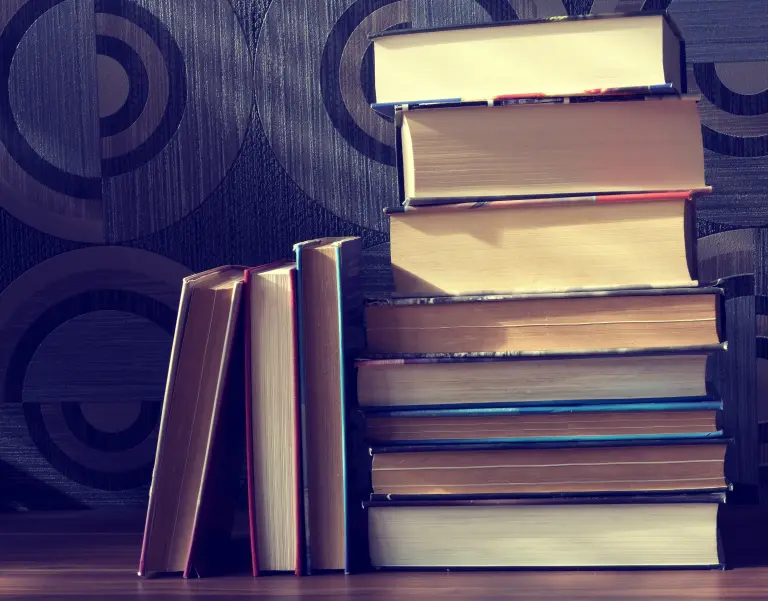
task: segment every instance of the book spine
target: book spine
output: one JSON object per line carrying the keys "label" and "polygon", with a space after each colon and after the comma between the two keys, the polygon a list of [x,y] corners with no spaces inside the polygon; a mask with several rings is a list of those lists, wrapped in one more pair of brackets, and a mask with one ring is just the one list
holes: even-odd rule
{"label": "book spine", "polygon": [[691,201],[684,204],[684,242],[686,254],[686,259],[691,281],[698,281],[699,277],[699,270],[697,236],[696,202],[691,196]]}
{"label": "book spine", "polygon": [[394,120],[396,149],[396,163],[398,182],[398,196],[401,204],[406,205],[405,186],[403,164],[402,130],[403,114],[403,108],[399,106],[394,108]]}
{"label": "book spine", "polygon": [[691,201],[695,195],[707,193],[709,189],[698,189],[649,193],[603,194],[572,196],[514,198],[491,199],[485,198],[479,198],[475,200],[465,199],[455,202],[439,204],[423,204],[394,207],[388,207],[383,210],[388,215],[410,214],[416,212],[436,212],[441,213],[481,209],[490,210],[517,208],[556,208],[564,206],[579,205],[611,204],[648,202]]}
{"label": "book spine", "polygon": [[380,355],[372,354],[365,358],[358,358],[355,363],[356,368],[368,369],[386,366],[423,364],[489,362],[558,360],[577,357],[582,358],[599,358],[613,355],[620,356],[642,356],[706,354],[711,355],[725,349],[725,342],[716,345],[638,349],[607,349],[603,352],[597,351],[591,351],[587,353],[577,352],[552,352],[546,351],[527,353],[500,352],[496,353],[444,353],[410,354],[406,356]]}
{"label": "book spine", "polygon": [[682,440],[696,440],[723,439],[723,431],[713,431],[712,432],[653,434],[609,435],[529,437],[503,438],[453,439],[401,440],[372,440],[370,442],[408,450],[420,449],[427,447],[438,447],[443,445],[447,448],[455,448],[465,445],[522,444],[536,445],[543,444],[570,444],[577,445],[595,442],[620,444],[625,442],[640,443],[650,442],[655,443],[667,441],[677,443]]}
{"label": "book spine", "polygon": [[244,270],[244,289],[243,293],[244,313],[244,354],[245,408],[246,476],[247,483],[249,531],[252,575],[256,578],[259,574],[256,515],[255,498],[253,425],[252,372],[251,361],[252,363],[251,311],[250,286],[253,278],[254,270]]}
{"label": "book spine", "polygon": [[677,438],[671,439],[604,441],[559,441],[531,443],[527,442],[515,442],[469,443],[452,444],[406,445],[393,446],[387,445],[373,446],[369,449],[372,455],[392,453],[424,452],[481,451],[496,451],[528,449],[601,448],[644,447],[702,445],[714,444],[727,446],[733,442],[732,438],[720,437],[709,437],[707,438]]}
{"label": "book spine", "polygon": [[649,287],[642,288],[631,287],[593,290],[584,289],[552,292],[540,292],[511,295],[507,294],[481,294],[446,296],[418,297],[413,296],[374,298],[366,300],[367,306],[430,305],[453,304],[461,303],[515,301],[557,299],[582,298],[598,298],[614,296],[636,296],[689,295],[700,294],[723,295],[723,289],[719,287]]}
{"label": "book spine", "polygon": [[301,519],[303,528],[304,574],[312,574],[311,549],[309,532],[310,526],[307,464],[306,451],[307,430],[306,415],[306,351],[304,343],[304,294],[302,281],[303,267],[303,251],[306,246],[316,244],[317,240],[311,242],[296,244],[294,248],[296,261],[297,283],[297,293],[298,333],[297,337],[299,353],[299,382],[301,449],[301,458],[302,470],[300,475],[301,481],[302,512]]}
{"label": "book spine", "polygon": [[366,503],[367,507],[385,506],[389,507],[406,506],[476,506],[499,505],[552,505],[577,504],[694,503],[725,503],[726,499],[725,493],[731,488],[722,487],[718,489],[696,489],[665,491],[609,491],[597,492],[541,493],[487,494],[483,493],[462,495],[428,494],[415,495],[401,494],[372,494]]}
{"label": "book spine", "polygon": [[139,562],[138,575],[142,577],[147,576],[147,557],[151,527],[154,519],[155,503],[155,476],[158,472],[158,467],[162,458],[164,436],[168,428],[168,415],[175,382],[177,366],[185,329],[192,291],[189,283],[186,278],[182,284],[179,305],[173,339],[165,390],[155,457],[152,480],[150,485],[148,506]]}
{"label": "book spine", "polygon": [[[722,402],[718,401],[684,402],[669,402],[612,404],[604,401],[598,404],[574,405],[566,405],[547,403],[540,403],[534,406],[520,407],[512,405],[504,407],[466,408],[450,408],[442,407],[426,409],[420,408],[398,409],[394,410],[390,407],[371,413],[370,416],[390,418],[397,417],[410,418],[417,417],[444,417],[510,415],[539,415],[593,413],[655,412],[664,411],[717,411],[722,409]],[[363,413],[367,413],[366,408],[362,408]]]}
{"label": "book spine", "polygon": [[354,359],[364,346],[363,309],[360,277],[361,273],[362,243],[360,239],[346,241],[336,246],[337,285],[340,361],[340,376],[342,431],[343,469],[345,541],[345,573],[351,573],[360,570],[363,546],[367,549],[367,541],[360,540],[365,531],[364,517],[361,506],[359,452],[360,437],[353,426],[353,415],[357,410]]}
{"label": "book spine", "polygon": [[294,446],[295,450],[294,459],[294,476],[296,480],[296,496],[294,500],[297,518],[295,537],[296,547],[296,560],[295,573],[298,577],[303,574],[305,568],[304,505],[303,501],[304,497],[302,483],[303,464],[302,457],[303,449],[301,419],[301,379],[299,337],[299,317],[300,313],[298,299],[298,274],[297,269],[293,269],[290,274],[291,282],[291,296],[293,319],[293,329],[292,334],[294,362],[295,367],[293,376],[294,380]]}

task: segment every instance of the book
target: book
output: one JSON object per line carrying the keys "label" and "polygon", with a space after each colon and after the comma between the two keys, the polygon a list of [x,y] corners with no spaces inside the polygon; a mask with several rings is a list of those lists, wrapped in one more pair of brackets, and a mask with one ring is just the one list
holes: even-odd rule
{"label": "book", "polygon": [[368,511],[370,557],[373,566],[393,568],[583,568],[723,567],[717,527],[718,507],[725,500],[722,494],[692,494],[673,497],[601,498],[569,498],[519,499],[446,503],[383,502],[370,504]]}
{"label": "book", "polygon": [[615,441],[603,442],[513,443],[393,446],[372,447],[372,479],[373,493],[379,495],[507,495],[530,493],[601,493],[708,490],[725,490],[727,486],[724,473],[727,439],[713,437],[700,439]]}
{"label": "book", "polygon": [[716,401],[698,402],[666,402],[635,404],[592,404],[588,405],[405,410],[369,412],[365,416],[365,432],[368,443],[378,445],[416,445],[507,442],[584,442],[592,440],[612,441],[652,439],[714,438],[723,436],[718,424],[718,417],[723,405]]}
{"label": "book", "polygon": [[361,531],[359,503],[354,501],[354,484],[347,481],[348,459],[346,430],[347,406],[353,407],[356,394],[352,362],[363,346],[362,317],[362,301],[359,282],[362,245],[360,238],[325,238],[295,245],[298,280],[299,312],[299,342],[301,362],[301,393],[306,541],[307,545],[307,571],[330,570],[351,570],[354,562],[351,537]]}
{"label": "book", "polygon": [[595,89],[556,95],[539,93],[523,94],[510,94],[479,98],[463,98],[381,103],[372,103],[371,108],[382,117],[394,123],[397,111],[422,109],[427,108],[454,108],[472,106],[508,106],[526,104],[556,104],[607,101],[643,100],[651,97],[668,96],[679,97],[680,95],[671,84],[661,84],[648,86]]}
{"label": "book", "polygon": [[488,292],[518,293],[557,290],[696,286],[697,278],[694,191],[675,192],[593,196],[537,200],[498,201],[436,206],[407,206],[387,210],[390,220],[390,243],[395,292],[402,295],[458,295]]}
{"label": "book", "polygon": [[207,271],[184,279],[169,368],[139,567],[139,576],[161,573],[183,572],[184,577],[213,574],[223,568],[221,547],[229,538],[234,514],[243,439],[243,380],[241,306],[243,268],[230,266]]}
{"label": "book", "polygon": [[686,92],[684,46],[676,27],[666,14],[645,12],[637,14],[558,18],[530,21],[517,21],[444,28],[392,30],[373,37],[376,103],[442,99],[490,97],[499,95],[536,93],[555,94],[603,88],[618,88],[669,84],[679,92]]}
{"label": "book", "polygon": [[576,102],[558,104],[539,102],[509,106],[438,106],[396,111],[396,118],[402,195],[406,204],[427,203],[448,199],[528,197],[705,189],[703,147],[696,97],[650,97],[644,100]]}
{"label": "book", "polygon": [[367,352],[373,354],[409,356],[427,354],[446,356],[453,354],[485,355],[534,354],[553,352],[588,353],[635,349],[660,349],[710,345],[716,346],[721,342],[722,322],[722,291],[717,288],[680,288],[547,294],[379,299],[370,301],[365,308]]}
{"label": "book", "polygon": [[301,483],[299,386],[298,325],[295,299],[296,279],[295,263],[283,262],[245,270],[245,321],[247,474],[252,567],[254,576],[266,571],[294,571],[298,576],[303,571],[302,488]]}
{"label": "book", "polygon": [[366,410],[387,409],[514,406],[542,404],[580,404],[607,401],[640,401],[654,399],[697,399],[720,396],[715,386],[707,377],[707,368],[718,349],[703,347],[682,351],[672,348],[664,352],[633,352],[580,356],[553,354],[536,356],[476,358],[463,356],[360,359],[356,362],[359,405]]}

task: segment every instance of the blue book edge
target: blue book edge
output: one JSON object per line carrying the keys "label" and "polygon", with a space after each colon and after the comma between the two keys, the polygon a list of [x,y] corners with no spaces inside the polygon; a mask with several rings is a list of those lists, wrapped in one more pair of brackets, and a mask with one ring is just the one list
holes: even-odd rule
{"label": "blue book edge", "polygon": [[432,417],[472,415],[519,415],[574,413],[636,412],[640,411],[683,411],[706,410],[722,410],[722,403],[718,401],[704,401],[700,402],[670,402],[648,403],[605,404],[565,405],[528,406],[468,407],[452,408],[448,406],[429,408],[422,407],[410,409],[391,409],[372,411],[363,412],[373,417],[377,416],[388,417]]}
{"label": "blue book edge", "polygon": [[349,574],[351,564],[350,551],[351,547],[350,540],[350,533],[349,514],[347,505],[349,493],[348,486],[348,474],[347,439],[346,430],[347,426],[346,413],[347,400],[346,396],[346,366],[344,329],[345,325],[343,283],[343,271],[341,246],[335,246],[337,290],[338,334],[338,340],[340,356],[340,406],[342,426],[342,484],[344,501],[343,506],[344,512],[345,572]]}
{"label": "blue book edge", "polygon": [[673,397],[665,399],[614,399],[592,400],[588,399],[574,400],[528,401],[479,403],[426,404],[416,405],[373,405],[361,407],[362,414],[373,415],[397,413],[410,414],[417,412],[433,413],[437,411],[448,411],[453,412],[460,411],[471,412],[507,410],[517,410],[521,412],[550,412],[554,409],[561,409],[565,411],[600,411],[609,406],[616,407],[615,411],[624,410],[631,410],[622,407],[644,405],[651,411],[659,406],[674,405],[680,405],[680,410],[693,409],[703,403],[714,403],[721,405],[720,401],[710,396],[704,397]]}
{"label": "blue book edge", "polygon": [[467,444],[481,445],[499,443],[521,444],[528,443],[560,443],[607,442],[638,441],[651,441],[717,439],[723,437],[723,430],[713,432],[658,434],[570,436],[510,438],[476,439],[416,440],[396,441],[386,441],[386,445],[394,447],[401,446],[412,446],[427,445],[431,446],[448,445],[456,446]]}
{"label": "blue book edge", "polygon": [[302,244],[296,244],[294,248],[296,264],[298,331],[299,365],[300,409],[301,455],[301,475],[303,492],[302,519],[305,560],[305,574],[312,574],[310,541],[309,532],[309,509],[306,446],[306,388],[305,355],[303,297],[302,272]]}

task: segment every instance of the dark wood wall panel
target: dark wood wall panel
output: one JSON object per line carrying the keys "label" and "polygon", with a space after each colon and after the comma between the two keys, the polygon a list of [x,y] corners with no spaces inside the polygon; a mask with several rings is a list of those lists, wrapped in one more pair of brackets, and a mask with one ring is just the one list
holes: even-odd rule
{"label": "dark wood wall panel", "polygon": [[760,461],[768,466],[768,425],[767,383],[768,287],[765,282],[768,149],[768,15],[761,0],[431,0],[1,0],[0,5],[0,505],[32,509],[145,504],[173,319],[182,276],[223,263],[255,264],[290,256],[293,242],[322,235],[361,235],[367,248],[364,272],[368,292],[382,292],[392,281],[387,269],[387,225],[381,210],[397,202],[392,128],[368,107],[372,94],[372,66],[368,35],[382,29],[631,10],[669,9],[687,38],[691,88],[701,91],[707,176],[717,191],[700,203],[699,231],[713,270],[734,283],[727,312],[733,340],[726,381],[729,433],[740,437],[729,468],[744,491],[757,489]]}

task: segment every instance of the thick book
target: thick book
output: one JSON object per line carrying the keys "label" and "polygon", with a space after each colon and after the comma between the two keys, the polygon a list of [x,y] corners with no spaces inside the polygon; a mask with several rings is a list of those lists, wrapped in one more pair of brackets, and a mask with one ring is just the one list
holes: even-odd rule
{"label": "thick book", "polygon": [[729,439],[712,437],[702,439],[542,442],[466,444],[398,445],[372,448],[372,493],[379,495],[507,495],[533,493],[612,493],[701,490],[722,491],[728,487],[723,467]]}
{"label": "thick book", "polygon": [[301,486],[298,331],[296,299],[296,270],[293,262],[283,262],[245,270],[244,299],[245,309],[246,439],[248,500],[253,576],[263,572],[294,571],[298,576],[303,570],[302,485]]}
{"label": "thick book", "polygon": [[678,30],[666,14],[645,12],[625,15],[595,15],[527,21],[498,22],[489,24],[443,28],[394,30],[373,36],[373,45],[376,103],[388,103],[440,99],[491,97],[500,95],[540,93],[557,94],[604,88],[620,88],[668,84],[679,92],[686,92],[684,45]]}
{"label": "thick book", "polygon": [[366,412],[365,417],[365,432],[368,443],[378,445],[417,445],[508,442],[584,442],[592,440],[610,441],[633,440],[694,439],[723,437],[718,421],[722,403],[715,401],[697,402],[673,402],[513,407],[450,409],[421,409]]}
{"label": "thick book", "polygon": [[465,355],[484,356],[524,354],[533,355],[555,352],[575,354],[711,346],[715,347],[723,340],[723,292],[718,288],[686,288],[541,294],[451,297],[399,298],[376,299],[368,302],[365,312],[368,353],[408,357],[429,354],[436,356]]}
{"label": "thick book", "polygon": [[475,501],[391,501],[371,502],[368,507],[369,547],[372,566],[380,568],[662,568],[723,568],[723,558],[718,534],[717,517],[719,505],[725,501],[724,494],[689,494],[672,496],[541,498]]}
{"label": "thick book", "polygon": [[355,455],[350,449],[356,441],[347,439],[347,411],[355,407],[354,357],[363,349],[362,300],[359,281],[362,245],[360,238],[328,238],[296,244],[295,249],[298,279],[299,333],[305,512],[307,571],[334,570],[353,571],[357,558],[353,538],[364,530],[363,516],[356,491],[357,479],[347,475]]}
{"label": "thick book", "polygon": [[487,106],[438,106],[406,110],[399,108],[395,114],[401,194],[408,204],[443,202],[449,199],[475,199],[693,190],[705,188],[703,144],[696,97],[661,96],[618,102],[598,97],[592,102],[567,102],[560,104],[543,101],[515,105]]}
{"label": "thick book", "polygon": [[168,376],[138,574],[144,576],[159,573],[183,572],[184,577],[213,574],[225,568],[223,548],[230,537],[243,448],[243,382],[241,302],[243,267],[223,267],[185,278],[183,284]]}
{"label": "thick book", "polygon": [[388,410],[418,408],[433,409],[442,408],[580,404],[610,402],[646,402],[657,399],[677,400],[721,398],[714,378],[709,376],[717,356],[722,353],[721,346],[683,349],[672,348],[654,352],[639,351],[576,356],[554,353],[535,356],[519,356],[481,357],[448,355],[435,357],[426,355],[401,358],[360,359],[356,361],[358,404],[366,410]]}
{"label": "thick book", "polygon": [[435,206],[406,206],[386,210],[390,219],[390,243],[395,292],[404,295],[450,294],[457,295],[490,292],[516,293],[558,290],[696,286],[697,275],[694,191],[671,192],[466,203]]}

